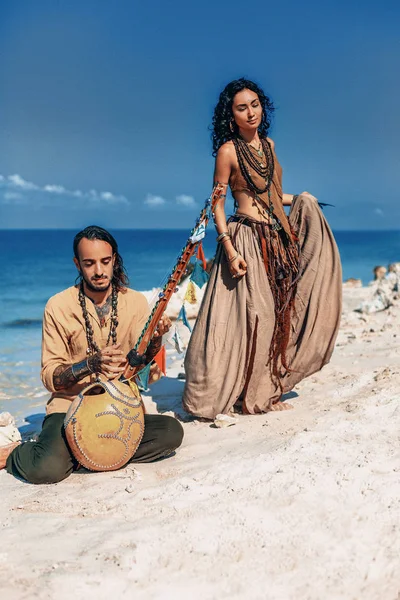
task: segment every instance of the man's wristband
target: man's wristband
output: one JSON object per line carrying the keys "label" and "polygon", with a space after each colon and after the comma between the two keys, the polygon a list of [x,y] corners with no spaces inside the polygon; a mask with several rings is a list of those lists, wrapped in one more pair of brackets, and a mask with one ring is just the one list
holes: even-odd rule
{"label": "man's wristband", "polygon": [[71,366],[72,373],[77,382],[78,381],[84,377],[92,373],[92,371],[89,366],[88,361],[88,359],[84,359],[83,361],[76,363]]}

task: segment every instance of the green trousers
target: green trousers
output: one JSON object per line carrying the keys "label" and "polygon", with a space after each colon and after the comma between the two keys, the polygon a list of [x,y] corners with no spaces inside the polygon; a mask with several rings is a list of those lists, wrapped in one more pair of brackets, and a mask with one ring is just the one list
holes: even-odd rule
{"label": "green trousers", "polygon": [[[65,413],[55,413],[45,417],[40,435],[36,442],[25,442],[15,448],[8,458],[6,466],[8,472],[33,484],[41,484],[56,483],[68,477],[68,476],[79,467],[70,450],[66,440],[63,426]],[[160,415],[145,415],[145,428],[143,437],[140,444],[133,457],[132,462],[150,462],[170,455],[181,445],[183,437],[183,429],[180,423],[172,417]]]}

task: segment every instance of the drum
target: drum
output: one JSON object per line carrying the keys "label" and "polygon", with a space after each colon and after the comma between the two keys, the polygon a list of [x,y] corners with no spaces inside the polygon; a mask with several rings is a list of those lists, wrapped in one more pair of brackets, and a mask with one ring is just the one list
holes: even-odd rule
{"label": "drum", "polygon": [[142,438],[144,431],[144,409],[139,390],[134,382],[130,381],[128,385],[118,380],[112,381],[99,381],[90,385],[79,394],[72,403],[65,417],[64,425],[67,441],[74,456],[81,465],[92,471],[105,471],[116,470],[124,466],[133,456]]}

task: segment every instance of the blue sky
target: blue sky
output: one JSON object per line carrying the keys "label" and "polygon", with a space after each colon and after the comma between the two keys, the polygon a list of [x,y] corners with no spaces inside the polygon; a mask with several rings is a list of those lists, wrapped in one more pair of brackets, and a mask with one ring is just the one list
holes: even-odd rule
{"label": "blue sky", "polygon": [[112,228],[190,227],[211,187],[213,164],[208,127],[218,95],[227,82],[242,75],[255,80],[270,94],[277,108],[271,133],[284,171],[284,191],[291,193],[309,190],[321,200],[336,205],[325,210],[333,229],[398,229],[400,221],[399,193],[400,183],[400,73],[399,1],[305,0],[240,2],[236,0],[193,3],[187,1],[101,0],[17,0],[0,2],[0,228],[29,227],[78,228],[93,223]]}

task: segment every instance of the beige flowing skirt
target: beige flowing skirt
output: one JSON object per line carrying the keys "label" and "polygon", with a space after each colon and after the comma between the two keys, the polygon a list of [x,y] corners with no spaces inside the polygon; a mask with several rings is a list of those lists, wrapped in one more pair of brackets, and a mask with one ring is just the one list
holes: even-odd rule
{"label": "beige flowing skirt", "polygon": [[[183,397],[183,406],[189,412],[197,416],[213,419],[218,413],[228,413],[239,398],[243,399],[243,410],[251,414],[265,412],[282,397],[282,392],[277,382],[270,376],[269,353],[275,321],[274,303],[257,238],[251,227],[233,221],[227,227],[234,238],[236,247],[247,263],[247,274],[239,280],[232,279],[222,247],[218,248],[214,264],[185,358],[186,382]],[[302,379],[321,369],[329,361],[333,351],[341,317],[342,277],[339,253],[332,233],[316,200],[310,195],[299,195],[291,207],[289,218],[293,230],[298,233],[300,248],[300,267],[301,277],[298,281],[294,307],[291,318],[291,334],[286,354],[290,371],[281,378],[282,391],[286,394]]]}

